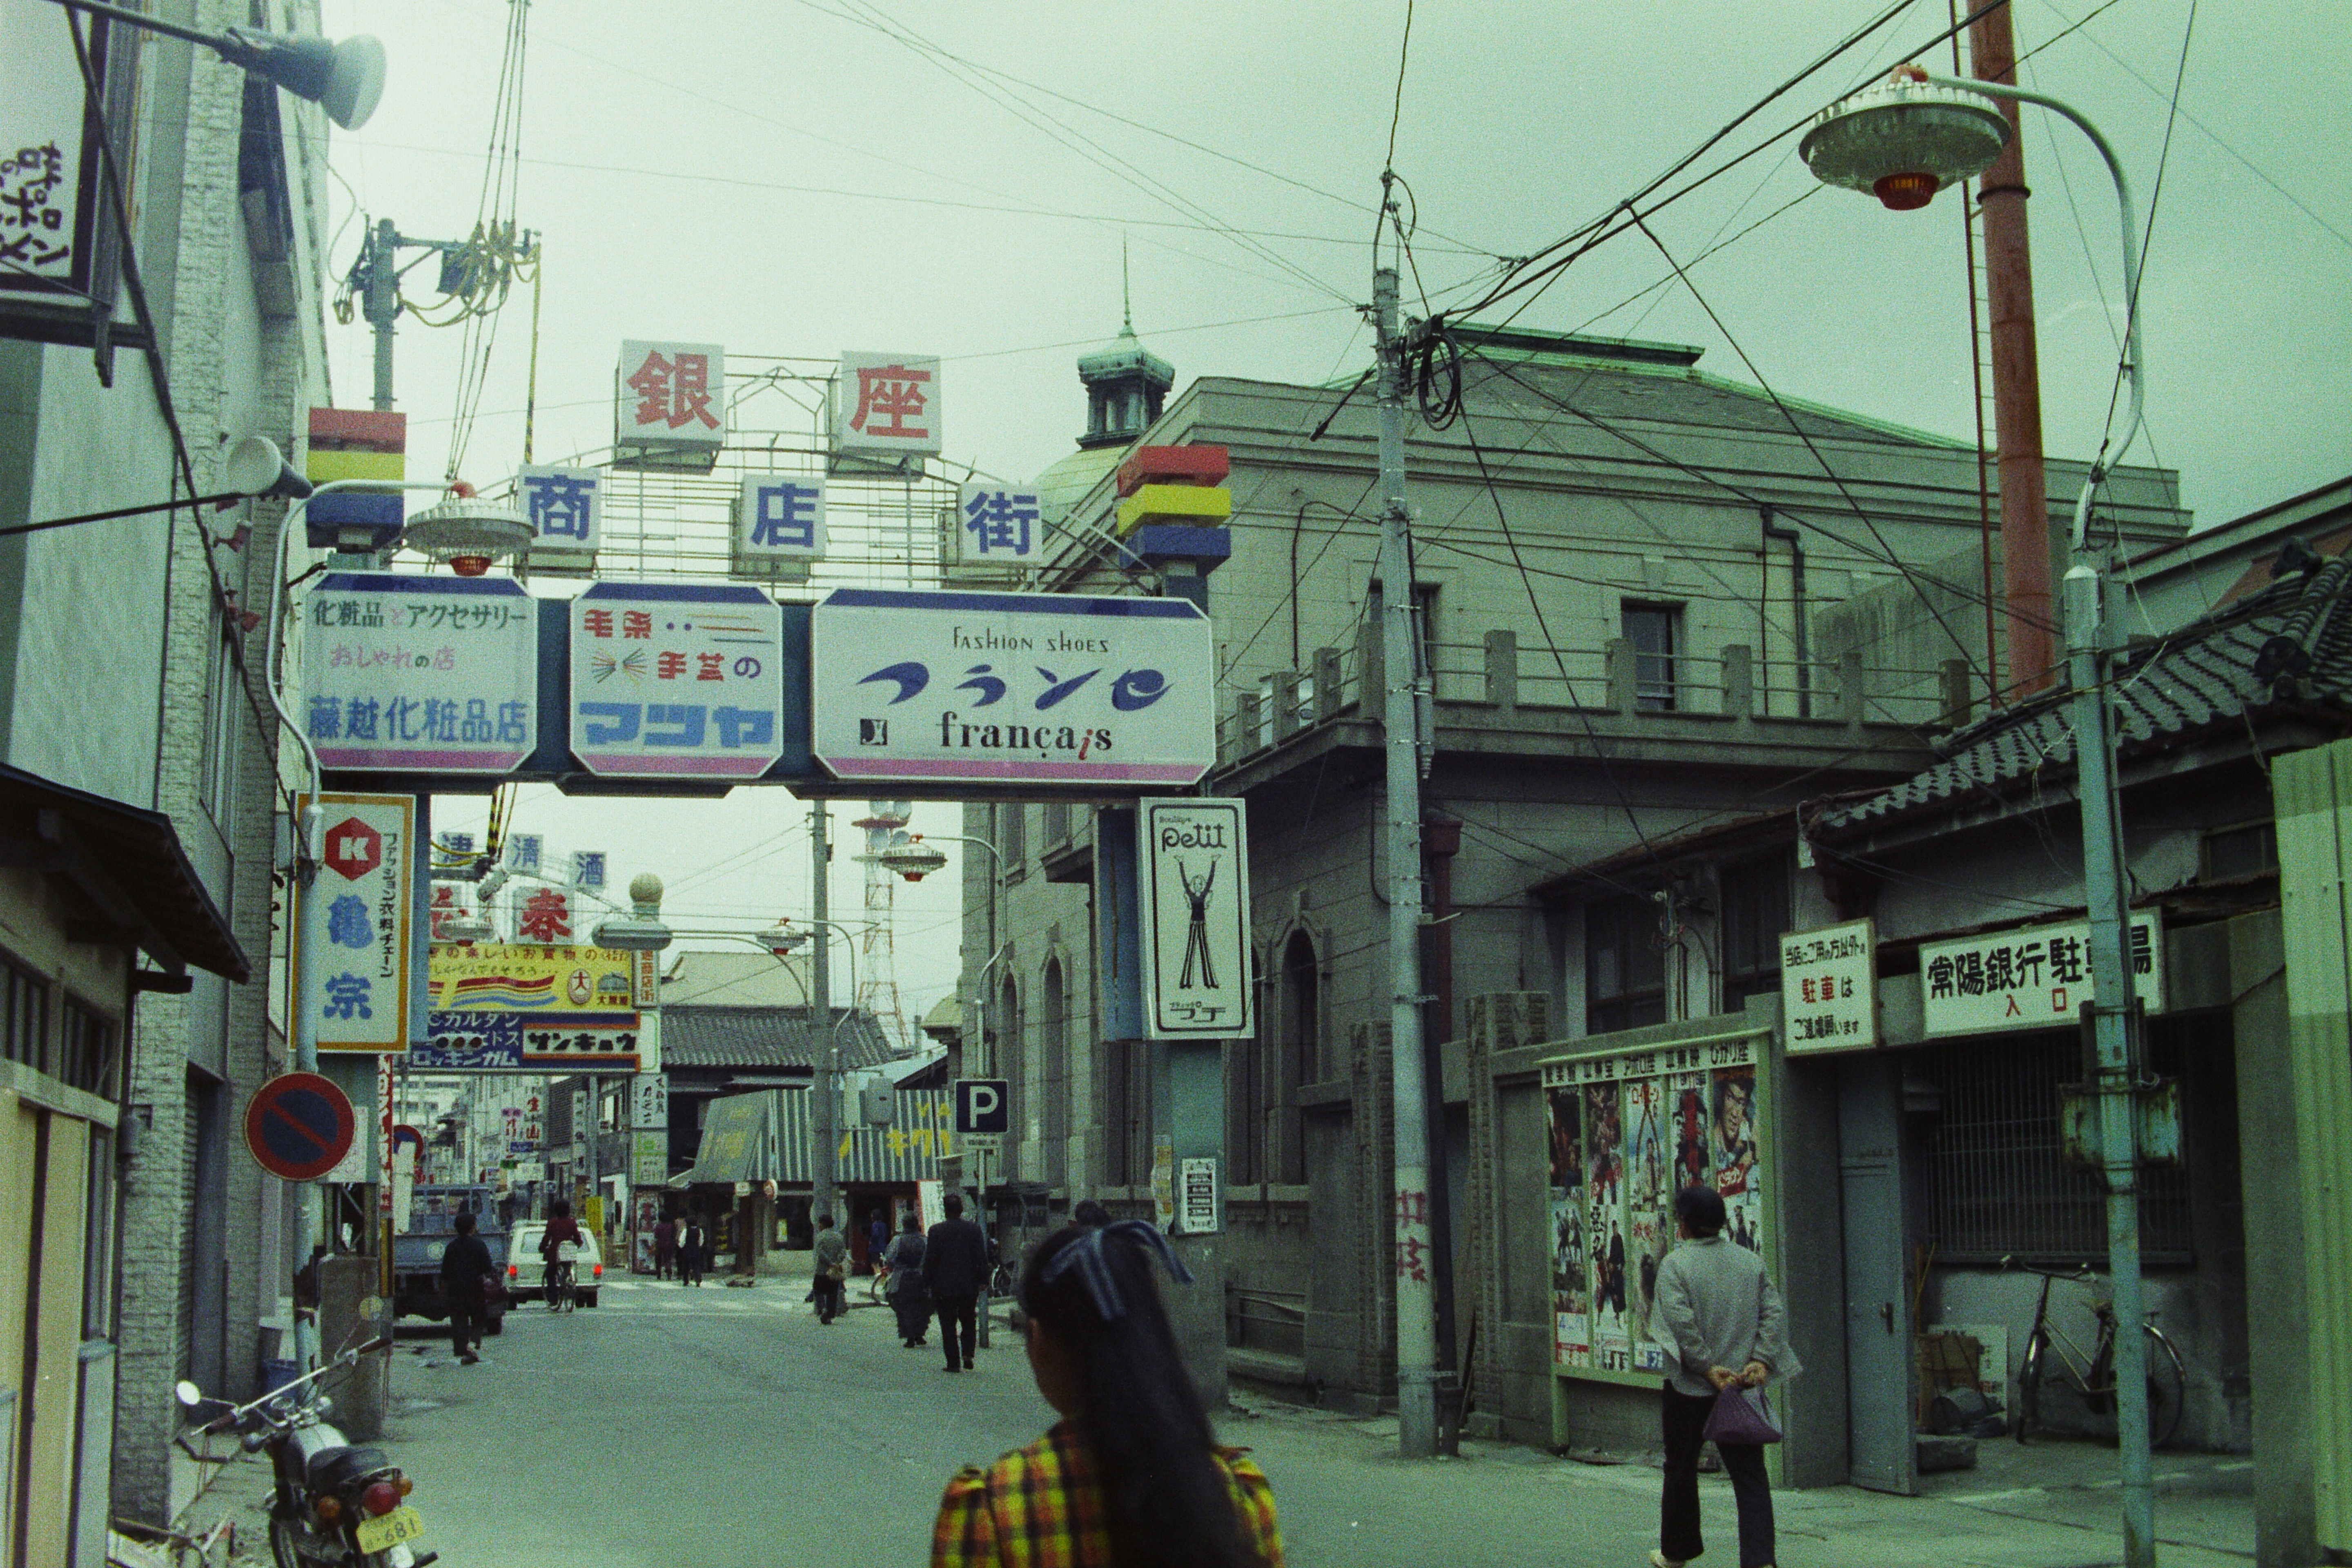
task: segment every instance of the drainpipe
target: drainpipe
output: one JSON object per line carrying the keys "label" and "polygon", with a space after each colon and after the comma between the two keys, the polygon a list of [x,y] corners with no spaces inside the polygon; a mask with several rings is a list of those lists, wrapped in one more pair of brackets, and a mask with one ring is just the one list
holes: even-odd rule
{"label": "drainpipe", "polygon": [[[1764,556],[1769,573],[1769,543],[1777,540],[1787,544],[1790,557],[1792,610],[1792,635],[1800,718],[1811,718],[1810,646],[1805,580],[1805,560],[1800,530],[1774,526],[1775,509],[1768,505],[1759,508],[1763,542],[1759,552]],[[1769,576],[1759,594],[1759,622],[1768,621]],[[1765,627],[1759,627],[1759,647],[1769,647]]]}

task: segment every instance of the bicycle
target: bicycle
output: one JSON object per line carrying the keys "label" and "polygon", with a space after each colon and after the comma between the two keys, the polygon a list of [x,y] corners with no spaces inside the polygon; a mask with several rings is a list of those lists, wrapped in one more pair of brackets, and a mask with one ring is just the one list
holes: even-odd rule
{"label": "bicycle", "polygon": [[575,1266],[570,1243],[559,1244],[557,1256],[547,1264],[545,1293],[549,1310],[554,1312],[573,1310],[576,1300]]}
{"label": "bicycle", "polygon": [[1018,1260],[1008,1256],[997,1262],[991,1275],[988,1292],[992,1299],[1011,1300],[1017,1297],[1020,1271]]}
{"label": "bicycle", "polygon": [[871,1303],[877,1305],[886,1305],[888,1300],[887,1284],[891,1271],[887,1266],[877,1264],[871,1270],[867,1293]]}
{"label": "bicycle", "polygon": [[[2042,1397],[2045,1385],[2070,1387],[2094,1415],[2114,1415],[2118,1409],[2116,1368],[2116,1323],[2111,1300],[2095,1297],[2090,1306],[2096,1323],[2096,1335],[2089,1354],[2048,1315],[2052,1282],[2063,1279],[2089,1285],[2098,1279],[2087,1263],[2070,1270],[2042,1269],[2004,1258],[2003,1264],[2042,1277],[2042,1282],[2020,1373],[2015,1436],[2021,1445],[2042,1416]],[[2184,1360],[2170,1340],[2151,1320],[2141,1324],[2147,1340],[2146,1380],[2150,1447],[2162,1447],[2176,1433],[2185,1407]]]}

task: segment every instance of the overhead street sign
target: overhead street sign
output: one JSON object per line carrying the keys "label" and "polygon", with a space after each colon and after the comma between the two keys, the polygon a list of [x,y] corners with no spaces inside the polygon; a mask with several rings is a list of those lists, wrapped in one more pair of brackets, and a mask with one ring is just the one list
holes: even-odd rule
{"label": "overhead street sign", "polygon": [[1009,1080],[998,1079],[967,1079],[955,1081],[955,1132],[962,1138],[1002,1136],[1010,1131]]}
{"label": "overhead street sign", "polygon": [[1023,783],[1084,785],[1192,784],[1214,765],[1214,648],[1211,622],[1187,600],[843,588],[815,606],[811,620],[812,739],[816,758],[839,779],[859,781]]}
{"label": "overhead street sign", "polygon": [[783,755],[782,615],[775,602],[751,586],[654,585],[600,581],[571,605],[570,748],[590,773],[610,778],[749,781],[757,777]]}
{"label": "overhead street sign", "polygon": [[538,644],[536,605],[512,579],[338,573],[324,575],[301,602],[302,728],[326,769],[496,775],[515,768],[537,744]]}
{"label": "overhead street sign", "polygon": [[245,1120],[246,1141],[254,1158],[267,1172],[286,1180],[307,1182],[327,1176],[352,1146],[356,1126],[354,1110],[347,1096],[332,1081],[318,1074],[298,1072],[280,1075],[262,1085],[248,1104]]}

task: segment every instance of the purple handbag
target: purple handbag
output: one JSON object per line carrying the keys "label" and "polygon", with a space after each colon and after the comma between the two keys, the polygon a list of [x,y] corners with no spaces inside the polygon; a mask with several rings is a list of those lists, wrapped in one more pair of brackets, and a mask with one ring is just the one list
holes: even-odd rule
{"label": "purple handbag", "polygon": [[1720,1445],[1760,1445],[1782,1442],[1784,1435],[1771,1415],[1763,1391],[1735,1387],[1720,1391],[1703,1427],[1703,1436]]}

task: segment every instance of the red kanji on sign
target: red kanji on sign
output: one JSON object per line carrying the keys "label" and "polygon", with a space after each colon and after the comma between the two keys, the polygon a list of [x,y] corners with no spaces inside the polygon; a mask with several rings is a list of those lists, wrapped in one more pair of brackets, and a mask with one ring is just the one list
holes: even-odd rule
{"label": "red kanji on sign", "polygon": [[639,426],[660,423],[677,429],[698,419],[709,428],[720,428],[719,420],[709,411],[709,355],[680,353],[673,358],[650,351],[640,367],[625,383],[640,397],[635,420]]}
{"label": "red kanji on sign", "polygon": [[572,932],[568,902],[564,895],[551,889],[541,889],[532,894],[517,918],[517,929],[529,941],[543,944],[552,945],[568,939]]}
{"label": "red kanji on sign", "polygon": [[323,863],[346,879],[355,880],[373,871],[382,862],[383,851],[381,834],[373,827],[357,817],[348,818],[326,831]]}
{"label": "red kanji on sign", "polygon": [[[928,439],[929,427],[907,424],[907,420],[923,418],[928,400],[921,387],[931,380],[931,372],[894,364],[858,368],[858,405],[849,426],[873,437],[914,440]],[[880,419],[869,426],[869,416],[881,416]]]}

